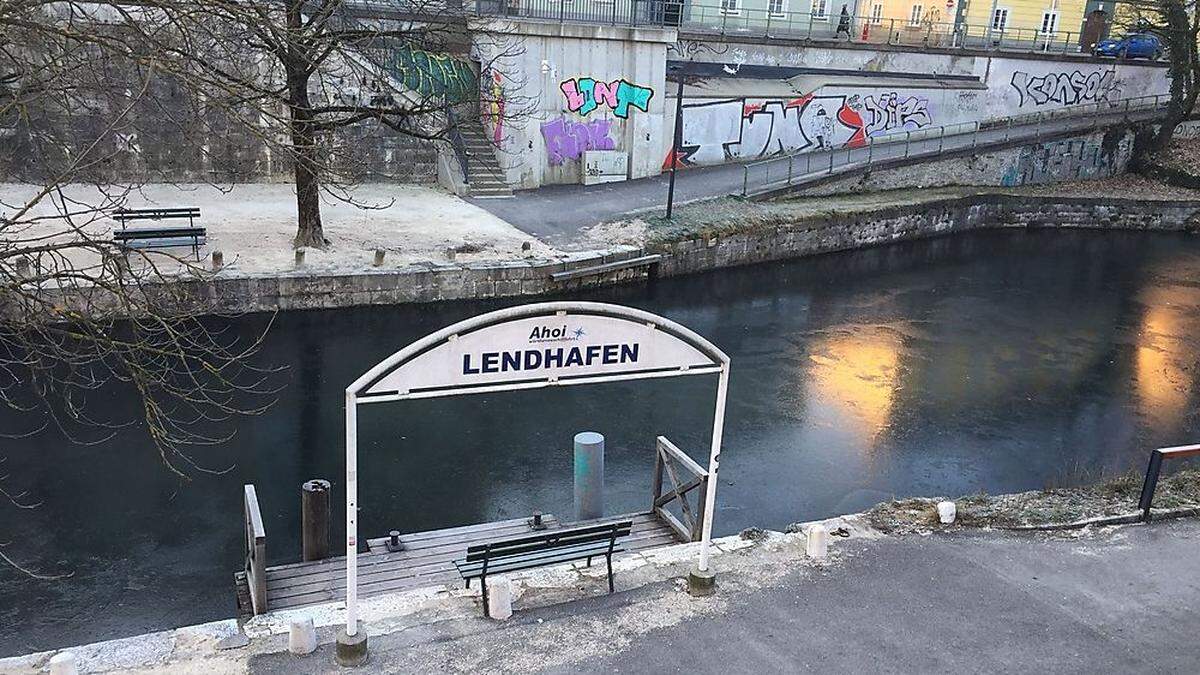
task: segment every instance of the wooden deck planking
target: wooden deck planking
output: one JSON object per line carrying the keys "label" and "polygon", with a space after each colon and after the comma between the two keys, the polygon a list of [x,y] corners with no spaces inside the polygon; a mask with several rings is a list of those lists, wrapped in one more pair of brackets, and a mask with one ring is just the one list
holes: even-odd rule
{"label": "wooden deck planking", "polygon": [[[537,533],[528,528],[528,517],[497,522],[400,535],[407,549],[393,554],[382,547],[387,537],[368,540],[369,551],[358,555],[359,593],[361,597],[443,583],[462,583],[452,561],[463,556],[467,545]],[[272,610],[298,607],[343,599],[345,594],[345,557],[316,561],[293,563],[269,567],[266,574],[268,606]],[[619,542],[626,553],[679,543],[675,533],[652,513],[641,513],[575,523],[560,524],[551,514],[544,517],[548,530],[589,525],[628,519],[633,521],[632,534]],[[244,576],[236,577],[239,588],[245,584]]]}

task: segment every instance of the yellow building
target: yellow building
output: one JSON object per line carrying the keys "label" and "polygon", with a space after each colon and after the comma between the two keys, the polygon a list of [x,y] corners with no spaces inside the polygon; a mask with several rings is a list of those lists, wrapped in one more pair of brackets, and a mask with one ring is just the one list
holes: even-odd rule
{"label": "yellow building", "polygon": [[962,13],[965,38],[969,44],[982,39],[1008,46],[1042,46],[1048,50],[1055,51],[1080,46],[1080,34],[1083,29],[1086,0],[963,0],[965,4]]}

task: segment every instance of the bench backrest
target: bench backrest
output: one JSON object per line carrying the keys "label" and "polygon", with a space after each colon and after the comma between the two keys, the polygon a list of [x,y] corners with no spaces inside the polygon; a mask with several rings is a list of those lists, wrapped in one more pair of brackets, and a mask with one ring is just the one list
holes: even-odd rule
{"label": "bench backrest", "polygon": [[145,228],[121,230],[112,233],[114,239],[118,240],[139,239],[170,238],[175,237],[199,237],[206,236],[206,228],[200,227],[181,226],[172,228]]}
{"label": "bench backrest", "polygon": [[468,547],[466,562],[478,562],[486,559],[491,560],[505,557],[522,555],[533,552],[599,542],[608,542],[630,534],[633,521],[621,521],[601,525],[589,526],[580,528],[556,530],[537,535],[491,542]]}
{"label": "bench backrest", "polygon": [[182,208],[152,208],[130,209],[120,209],[114,212],[113,218],[121,222],[132,220],[182,218],[200,218],[200,211],[199,207],[186,207]]}

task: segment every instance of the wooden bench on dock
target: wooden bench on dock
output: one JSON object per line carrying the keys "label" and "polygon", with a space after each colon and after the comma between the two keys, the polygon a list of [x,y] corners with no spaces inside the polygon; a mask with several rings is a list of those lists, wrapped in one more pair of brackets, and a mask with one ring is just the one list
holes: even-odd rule
{"label": "wooden bench on dock", "polygon": [[[196,257],[199,261],[199,248],[206,242],[206,228],[195,226],[194,220],[200,217],[200,209],[195,207],[165,208],[121,209],[113,213],[113,218],[121,224],[121,229],[113,232],[113,242],[123,248],[157,248],[177,246],[191,246]],[[189,226],[161,226],[141,228],[127,228],[129,221],[150,220],[158,221],[188,218]]]}
{"label": "wooden bench on dock", "polygon": [[607,575],[610,594],[614,591],[612,560],[613,554],[624,550],[616,542],[632,533],[633,520],[624,520],[600,525],[551,531],[538,535],[495,541],[468,547],[466,557],[453,562],[468,587],[472,578],[480,578],[485,615],[488,607],[487,575],[530,569],[586,559],[589,567],[594,557],[605,557],[607,564]]}

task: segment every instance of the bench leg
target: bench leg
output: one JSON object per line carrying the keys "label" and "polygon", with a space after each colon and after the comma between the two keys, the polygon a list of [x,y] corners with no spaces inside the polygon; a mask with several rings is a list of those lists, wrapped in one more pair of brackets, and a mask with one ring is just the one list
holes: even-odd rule
{"label": "bench leg", "polygon": [[611,595],[614,591],[614,582],[612,564],[612,558],[611,554],[606,556],[607,560],[608,570],[608,578],[609,592]]}
{"label": "bench leg", "polygon": [[483,611],[485,617],[490,617],[488,597],[488,591],[486,581],[486,577],[481,577]]}
{"label": "bench leg", "polygon": [[587,567],[591,567],[592,563],[592,558],[590,555],[587,559]]}

